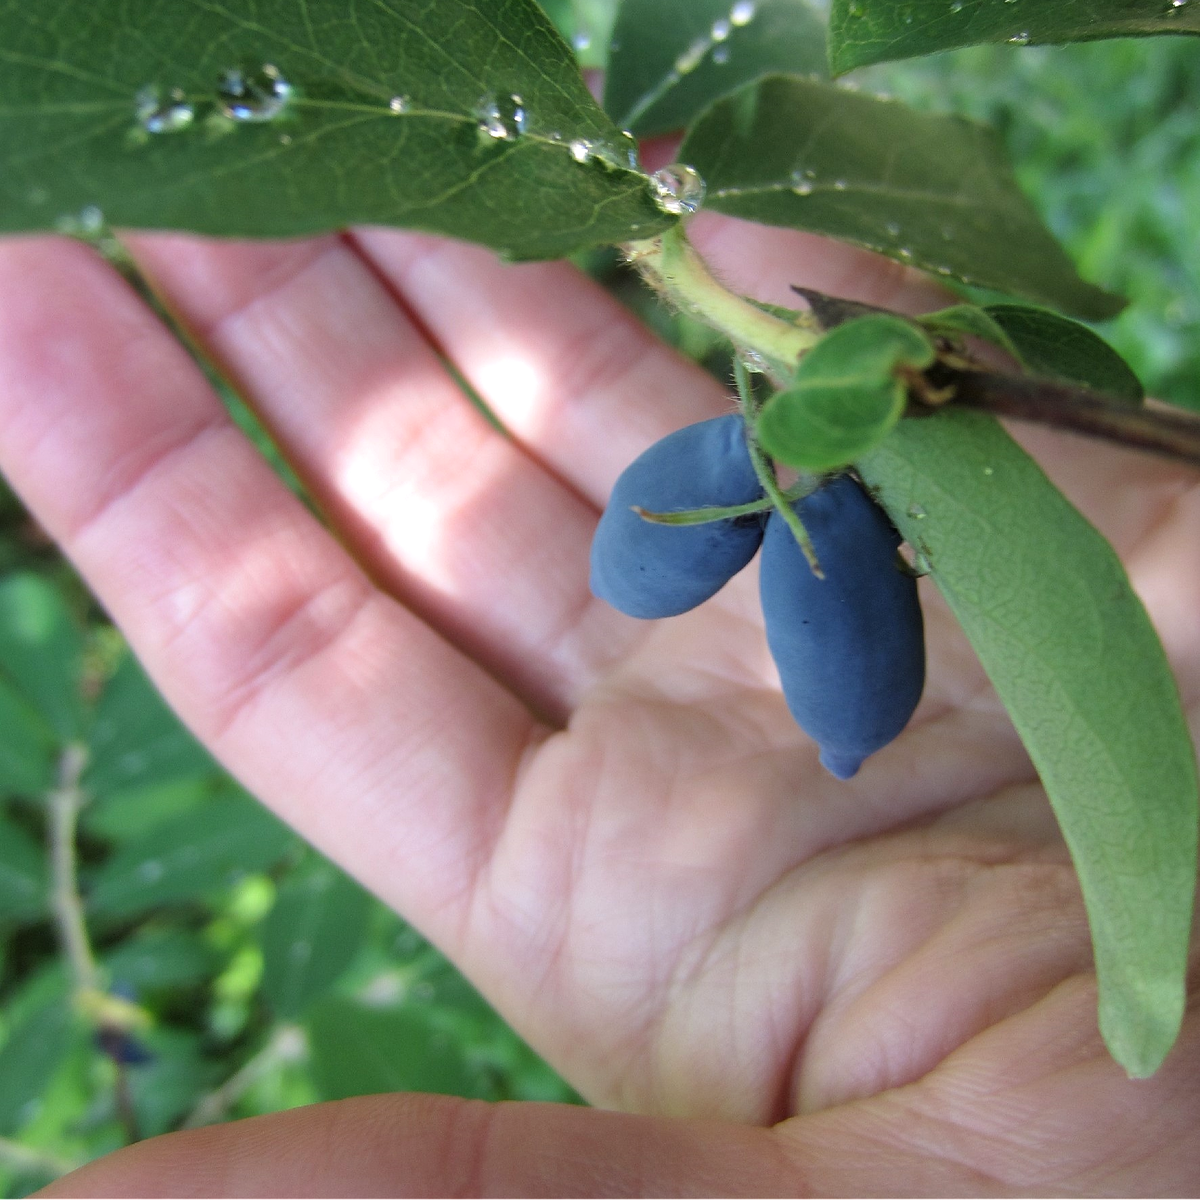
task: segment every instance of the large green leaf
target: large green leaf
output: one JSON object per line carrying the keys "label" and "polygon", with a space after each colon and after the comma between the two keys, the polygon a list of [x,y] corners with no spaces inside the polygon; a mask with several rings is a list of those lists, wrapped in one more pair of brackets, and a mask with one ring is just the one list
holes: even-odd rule
{"label": "large green leaf", "polygon": [[296,843],[295,836],[275,817],[250,797],[235,793],[215,797],[200,807],[153,827],[146,835],[122,847],[91,876],[87,899],[88,911],[95,916],[122,917],[164,904],[193,900],[234,883],[245,872],[264,869],[281,859]]}
{"label": "large green leaf", "polygon": [[903,5],[891,0],[832,0],[829,35],[831,67],[836,75],[870,63],[915,56],[986,42],[1010,42],[1017,45],[1076,42],[1108,38],[1165,34],[1200,34],[1200,8],[1190,0],[907,0]]}
{"label": "large green leaf", "polygon": [[[218,235],[289,236],[369,222],[465,237],[519,257],[556,257],[588,245],[650,235],[671,221],[655,206],[643,175],[629,167],[627,143],[588,94],[569,48],[533,0],[247,0],[229,7],[202,0],[142,0],[136,5],[65,0],[33,10],[20,0],[0,0],[0,232],[95,224],[188,229]],[[588,142],[601,152],[580,163],[571,143]]]}
{"label": "large green leaf", "polygon": [[684,128],[714,100],[755,79],[774,72],[827,75],[824,24],[805,0],[623,0],[617,15],[605,84],[605,108],[619,125],[643,136]]}
{"label": "large green leaf", "polygon": [[332,1100],[358,1095],[398,1091],[415,1091],[478,1097],[483,1094],[482,1081],[465,1060],[462,1045],[449,1038],[431,1018],[429,1009],[417,1005],[396,1009],[374,1009],[340,998],[330,998],[316,1005],[307,1022],[312,1058],[313,1075],[323,1098]]}
{"label": "large green leaf", "polygon": [[1100,1027],[1115,1058],[1135,1077],[1153,1073],[1175,1040],[1183,1013],[1188,942],[1196,877],[1197,766],[1178,692],[1156,634],[1114,551],[991,417],[945,410],[924,420],[903,421],[886,441],[858,464],[861,475],[927,566],[970,639],[1038,769],[1075,862],[1091,924],[1100,992]]}
{"label": "large green leaf", "polygon": [[260,938],[263,954],[262,989],[278,1018],[295,1018],[339,977],[354,958],[365,940],[372,899],[358,884],[328,862],[318,860],[292,873],[278,890],[276,901],[261,930]]}
{"label": "large green leaf", "polygon": [[24,920],[45,915],[48,909],[48,879],[45,853],[42,847],[20,827],[0,815],[0,925],[9,921]]}
{"label": "large green leaf", "polygon": [[961,118],[920,112],[903,105],[812,80],[775,76],[746,87],[714,105],[691,130],[679,155],[706,178],[707,207],[759,222],[814,231],[857,244],[934,273],[1034,300],[1086,317],[1106,317],[1120,310],[1122,301],[1080,279],[1066,255],[1018,187],[997,138],[989,128]]}
{"label": "large green leaf", "polygon": [[218,767],[166,704],[133,655],[126,653],[99,698],[89,738],[90,760],[83,784],[101,798],[131,787],[155,786],[212,775]]}
{"label": "large green leaf", "polygon": [[[15,573],[0,582],[0,674],[5,674],[57,734],[66,739],[78,736],[82,723],[82,703],[80,689],[83,647],[82,633],[56,588],[40,576],[30,573]],[[0,227],[3,223],[3,204],[0,200]],[[0,190],[4,186],[0,173]]]}

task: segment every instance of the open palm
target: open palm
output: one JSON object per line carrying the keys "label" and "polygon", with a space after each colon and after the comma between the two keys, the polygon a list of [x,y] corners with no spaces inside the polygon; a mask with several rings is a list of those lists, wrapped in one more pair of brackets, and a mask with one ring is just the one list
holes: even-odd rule
{"label": "open palm", "polygon": [[[527,1105],[491,1111],[461,1102],[371,1098],[146,1143],[71,1177],[72,1194],[496,1192],[1185,1192],[1200,1179],[1200,1026],[1190,1014],[1180,1044],[1154,1081],[1131,1084],[1107,1057],[1097,1032],[1088,933],[1075,878],[1036,774],[962,635],[931,586],[922,583],[930,657],[927,693],[909,730],[846,784],[830,778],[785,709],[763,635],[753,567],[700,610],[669,622],[634,623],[588,595],[589,536],[616,474],[655,438],[731,406],[719,384],[662,346],[568,265],[502,267],[481,251],[431,239],[367,230],[320,242],[249,246],[175,238],[138,238],[133,248],[166,301],[248,396],[328,519],[329,533],[277,480],[238,430],[198,371],[117,276],[80,246],[49,239],[0,247],[0,467],[80,566],[178,710],[234,773],[297,829],[438,942],[528,1040],[595,1104],[649,1119]],[[1040,433],[1026,442],[1125,555],[1200,724],[1200,488],[1184,469]],[[701,218],[692,233],[737,285],[780,303],[796,282],[903,308],[937,298],[893,266],[809,237]],[[473,408],[442,362],[450,360],[512,431],[502,437]]]}

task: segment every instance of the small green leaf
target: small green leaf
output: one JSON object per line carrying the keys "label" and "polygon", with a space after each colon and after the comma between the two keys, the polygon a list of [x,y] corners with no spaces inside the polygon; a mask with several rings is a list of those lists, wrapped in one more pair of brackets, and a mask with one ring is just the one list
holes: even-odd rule
{"label": "small green leaf", "polygon": [[1079,876],[1091,925],[1100,993],[1099,1024],[1113,1056],[1130,1074],[1141,1078],[1155,1072],[1176,1038],[1184,1009],[1188,946],[1196,878],[1198,765],[1177,689],[1158,638],[1114,551],[991,417],[982,414],[945,410],[923,420],[906,421],[856,467],[908,542],[919,552],[968,636],[1031,755],[1055,810]]}
{"label": "small green leaf", "polygon": [[781,72],[827,76],[824,23],[806,0],[762,0],[738,4],[730,0],[623,0],[618,12],[605,86],[604,106],[617,124],[643,137],[683,129],[713,101],[766,74]]}
{"label": "small green leaf", "polygon": [[31,1013],[12,1030],[0,1049],[0,1136],[10,1136],[35,1116],[42,1096],[52,1077],[82,1036],[80,1025],[76,1021],[64,993],[55,997]]}
{"label": "small green leaf", "polygon": [[1007,304],[986,305],[983,310],[1005,333],[1031,373],[1080,384],[1138,406],[1144,398],[1144,389],[1134,372],[1120,355],[1106,342],[1084,325],[1043,309]]}
{"label": "small green leaf", "polygon": [[[16,573],[0,582],[0,669],[56,733],[65,740],[79,736],[83,711],[80,688],[83,647],[82,633],[56,588],[33,573]],[[3,219],[3,203],[0,199],[0,224]]]}
{"label": "small green leaf", "polygon": [[1091,318],[1112,316],[1124,302],[1082,280],[1018,186],[995,134],[986,127],[959,117],[922,113],[901,104],[810,80],[775,76],[746,87],[712,106],[690,131],[678,156],[701,172],[707,183],[706,207],[762,223],[809,230],[863,246],[941,276],[1027,298]]}
{"label": "small green leaf", "polygon": [[896,372],[901,365],[920,371],[932,364],[935,352],[927,336],[903,318],[870,314],[850,321],[827,333],[801,361],[791,388],[773,397],[763,408],[756,427],[762,446],[777,459],[800,470],[826,471],[848,464],[877,445],[893,428],[905,410],[906,386]]}
{"label": "small green leaf", "polygon": [[1077,42],[1109,38],[1169,34],[1200,34],[1200,14],[1189,0],[1092,0],[1085,3],[1042,0],[916,0],[900,5],[891,0],[833,0],[830,17],[830,64],[835,75],[872,63],[927,54],[980,43],[1010,42],[1016,45]]}
{"label": "small green leaf", "polygon": [[307,1021],[314,1078],[324,1100],[387,1092],[410,1091],[478,1097],[483,1094],[482,1081],[464,1060],[461,1041],[452,1040],[431,1018],[427,1008],[411,1006],[400,1009],[374,1009],[340,998],[329,998],[312,1009]]}
{"label": "small green leaf", "polygon": [[177,818],[154,826],[146,835],[123,846],[92,875],[87,896],[87,909],[93,916],[123,917],[165,904],[191,901],[230,885],[247,872],[266,869],[278,861],[296,845],[296,836],[264,807],[243,793],[221,795]]}
{"label": "small green leaf", "polygon": [[[650,236],[674,221],[657,208],[643,175],[627,159],[631,148],[588,93],[570,49],[533,0],[351,0],[244,0],[233,8],[196,0],[140,0],[136,7],[79,0],[56,0],[52,19],[34,21],[19,0],[0,0],[0,232],[51,229],[94,233],[101,225],[187,230],[223,236],[290,237],[365,223],[413,228],[477,241],[516,258],[557,257],[590,245]],[[579,141],[596,151],[581,164],[571,146]]]}
{"label": "small green leaf", "polygon": [[153,785],[105,794],[84,807],[80,817],[81,826],[90,834],[117,843],[125,843],[142,837],[153,828],[207,802],[220,785],[220,776],[210,778],[188,779],[160,785]]}
{"label": "small green leaf", "polygon": [[218,769],[214,761],[172,712],[131,653],[126,653],[100,696],[89,738],[90,759],[83,785],[100,798],[131,788],[156,786],[213,775]]}
{"label": "small green leaf", "polygon": [[960,335],[975,336],[1001,348],[1020,361],[1021,355],[1004,328],[993,319],[985,309],[971,304],[960,304],[938,311],[921,315],[917,319],[921,325],[934,333],[954,337]]}
{"label": "small green leaf", "polygon": [[126,938],[102,960],[112,984],[128,985],[140,991],[188,987],[201,983],[216,973],[217,959],[215,951],[198,935],[183,927],[169,926],[144,928]]}
{"label": "small green leaf", "polygon": [[22,921],[46,915],[48,908],[48,878],[44,848],[20,827],[0,815],[0,925],[13,921]]}
{"label": "small green leaf", "polygon": [[292,872],[279,888],[274,907],[262,925],[260,938],[263,954],[262,989],[276,1016],[283,1019],[295,1018],[334,983],[353,960],[365,939],[373,900],[363,888],[331,864],[318,859]]}
{"label": "small green leaf", "polygon": [[0,796],[7,794],[33,795],[44,792],[52,785],[56,744],[49,727],[7,681],[0,677],[0,751]]}
{"label": "small green leaf", "polygon": [[221,1066],[205,1056],[202,1035],[194,1031],[167,1027],[156,1027],[138,1035],[138,1039],[150,1053],[151,1060],[128,1071],[129,1088],[134,1109],[137,1115],[139,1131],[144,1137],[152,1137],[171,1131],[195,1105],[207,1089],[221,1082]]}

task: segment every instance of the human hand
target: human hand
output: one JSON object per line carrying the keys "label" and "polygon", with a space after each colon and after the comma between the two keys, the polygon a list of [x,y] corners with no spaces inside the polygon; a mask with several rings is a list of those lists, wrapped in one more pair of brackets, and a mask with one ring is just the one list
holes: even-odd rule
{"label": "human hand", "polygon": [[[1189,1014],[1179,1044],[1154,1080],[1128,1082],[1099,1041],[1087,927],[1074,875],[1037,777],[955,622],[924,583],[930,681],[913,725],[847,784],[830,779],[785,710],[764,641],[752,568],[701,609],[665,623],[630,622],[587,594],[589,535],[616,474],[649,443],[678,426],[729,410],[724,389],[662,346],[567,264],[503,267],[478,249],[370,230],[308,243],[244,245],[147,236],[130,243],[169,304],[248,396],[328,516],[335,539],[286,491],[233,425],[196,368],[114,273],[81,246],[50,239],[0,245],[0,468],[83,571],[171,701],[221,760],[266,803],[440,945],[525,1037],[594,1104],[639,1115],[426,1098],[365,1098],[147,1142],[76,1173],[47,1194],[526,1194],[1186,1192],[1200,1177],[1199,1023]],[[1200,491],[1186,469],[1041,431],[1021,437],[1122,553],[1164,639],[1196,728],[1200,717]],[[701,216],[689,232],[733,285],[782,303],[792,282],[896,307],[937,305],[936,294],[893,265],[814,238]],[[464,399],[431,347],[450,358],[514,433],[500,438]]]}

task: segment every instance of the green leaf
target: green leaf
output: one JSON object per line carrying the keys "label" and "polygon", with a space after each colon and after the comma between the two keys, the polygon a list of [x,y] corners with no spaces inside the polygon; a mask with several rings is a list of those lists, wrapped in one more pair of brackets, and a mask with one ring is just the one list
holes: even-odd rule
{"label": "green leaf", "polygon": [[565,39],[572,44],[580,67],[602,69],[606,66],[611,36],[616,16],[617,0],[540,0],[541,5]]}
{"label": "green leaf", "polygon": [[80,817],[81,824],[88,833],[114,842],[123,843],[143,836],[157,825],[174,818],[207,802],[221,784],[217,777],[183,780],[161,785],[152,785],[104,795],[85,806]]}
{"label": "green leaf", "polygon": [[51,786],[56,746],[49,727],[7,681],[0,677],[0,750],[0,794],[32,795],[44,792]]}
{"label": "green leaf", "polygon": [[48,906],[48,880],[45,850],[19,826],[0,815],[0,924],[42,917],[46,914]]}
{"label": "green leaf", "polygon": [[617,124],[643,137],[683,129],[713,101],[762,76],[777,72],[827,76],[824,23],[806,0],[755,0],[739,4],[729,0],[623,0],[618,12],[605,84],[604,106]]}
{"label": "green leaf", "polygon": [[103,959],[103,963],[113,984],[128,985],[139,992],[193,986],[211,977],[217,969],[217,957],[213,949],[196,934],[179,925],[144,929],[125,939]]}
{"label": "green leaf", "polygon": [[192,901],[230,885],[247,872],[266,869],[278,861],[297,843],[294,834],[267,810],[248,796],[234,793],[215,797],[200,807],[152,828],[145,836],[124,846],[92,875],[86,905],[92,916],[123,917],[165,904]]}
{"label": "green leaf", "polygon": [[1144,391],[1140,382],[1125,360],[1105,341],[1085,326],[1043,309],[1004,304],[986,305],[983,310],[1004,332],[1031,373],[1077,383],[1136,405],[1144,400]]}
{"label": "green leaf", "polygon": [[213,775],[219,768],[166,704],[133,655],[126,652],[100,696],[89,738],[90,760],[83,785],[101,798],[132,787],[159,786],[183,780]]}
{"label": "green leaf", "polygon": [[293,1019],[336,981],[356,956],[365,939],[372,906],[371,897],[358,884],[328,862],[319,859],[295,871],[279,887],[276,902],[262,926],[260,940],[263,953],[262,990],[278,1018]]}
{"label": "green leaf", "polygon": [[[363,223],[399,226],[467,238],[519,258],[558,257],[585,246],[649,236],[672,223],[655,205],[644,176],[627,164],[629,146],[589,95],[569,48],[533,0],[305,0],[244,0],[233,8],[196,0],[144,0],[133,8],[84,0],[57,0],[52,12],[34,21],[20,0],[0,0],[0,232],[61,228],[93,230],[105,220],[114,226],[188,230],[226,236],[294,236]],[[221,108],[236,111],[229,72],[242,72],[241,89],[255,89],[244,109],[267,120],[230,119]],[[580,164],[570,148],[575,139],[609,149]],[[175,131],[146,133],[149,125],[173,126]]]}
{"label": "green leaf", "polygon": [[415,1006],[398,1009],[374,1009],[340,998],[329,998],[312,1009],[307,1022],[314,1078],[323,1098],[330,1100],[377,1093],[408,1091],[480,1097],[482,1082],[464,1059],[461,1047],[433,1022],[427,1009]]}
{"label": "green leaf", "polygon": [[996,304],[980,307],[964,304],[921,316],[918,322],[935,333],[966,334],[982,338],[1004,349],[1025,365],[1032,374],[1082,385],[1136,406],[1144,400],[1144,389],[1132,369],[1111,346],[1086,326],[1044,309],[1020,305]]}
{"label": "green leaf", "polygon": [[82,1034],[64,994],[50,1000],[30,1014],[15,1027],[0,1048],[0,1136],[10,1136],[35,1116],[43,1093],[59,1066],[78,1043]]}
{"label": "green leaf", "polygon": [[944,411],[924,420],[903,421],[887,441],[855,465],[902,533],[928,564],[1010,714],[1042,778],[1078,872],[1091,925],[1100,993],[1100,1027],[1113,1056],[1134,1077],[1152,1075],[1176,1038],[1184,1007],[1188,942],[1196,875],[1198,767],[1177,690],[1160,642],[1114,551],[990,416],[960,411]]}
{"label": "green leaf", "polygon": [[707,180],[706,207],[762,223],[809,230],[863,246],[928,271],[1095,318],[1113,315],[1123,302],[1080,279],[1066,255],[1018,187],[994,133],[985,126],[957,117],[922,113],[901,104],[810,80],[775,76],[749,86],[713,106],[690,131],[679,154]]}
{"label": "green leaf", "polygon": [[1200,12],[1187,0],[1175,4],[1170,0],[1058,0],[913,0],[902,5],[890,0],[832,0],[829,34],[831,67],[835,75],[872,63],[927,54],[980,43],[1010,42],[1018,45],[1076,42],[1118,37],[1200,33]]}
{"label": "green leaf", "polygon": [[1003,327],[992,318],[985,309],[971,304],[958,304],[945,309],[922,315],[915,319],[924,327],[934,333],[954,337],[965,335],[978,337],[1003,349],[1017,359],[1021,360],[1020,352]]}
{"label": "green leaf", "polygon": [[151,1061],[129,1069],[129,1088],[140,1132],[146,1138],[169,1132],[194,1107],[206,1090],[220,1082],[220,1066],[204,1058],[202,1038],[197,1032],[159,1027],[138,1035],[138,1039],[152,1055]]}
{"label": "green leaf", "polygon": [[[16,573],[0,582],[0,669],[60,737],[66,739],[78,737],[82,724],[82,705],[80,688],[83,648],[82,633],[57,589],[33,573]],[[4,204],[0,198],[0,224],[3,220]]]}
{"label": "green leaf", "polygon": [[791,388],[773,397],[765,406],[755,427],[764,449],[781,461],[800,470],[823,471],[846,465],[876,446],[898,422],[905,408],[907,388],[897,372],[902,365],[920,371],[932,364],[935,354],[929,339],[917,328],[899,317],[871,315],[854,319],[827,333],[801,361]]}

